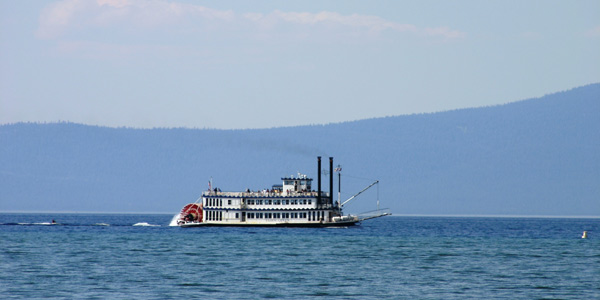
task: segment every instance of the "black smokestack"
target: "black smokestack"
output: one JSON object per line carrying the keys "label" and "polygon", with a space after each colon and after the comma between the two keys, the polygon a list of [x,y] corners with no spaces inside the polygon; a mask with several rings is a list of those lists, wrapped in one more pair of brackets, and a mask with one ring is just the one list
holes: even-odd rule
{"label": "black smokestack", "polygon": [[318,189],[317,200],[317,204],[320,205],[321,199],[321,156],[318,156]]}
{"label": "black smokestack", "polygon": [[329,198],[329,204],[332,204],[333,186],[333,157],[329,157],[330,176],[329,177],[330,181],[329,188],[330,193]]}

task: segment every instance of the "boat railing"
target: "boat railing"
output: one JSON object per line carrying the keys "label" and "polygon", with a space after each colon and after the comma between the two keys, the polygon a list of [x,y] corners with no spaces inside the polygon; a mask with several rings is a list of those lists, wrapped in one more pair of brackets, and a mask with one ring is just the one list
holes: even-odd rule
{"label": "boat railing", "polygon": [[[283,192],[273,191],[257,191],[235,192],[209,191],[204,191],[202,196],[234,197],[288,197],[317,197],[318,192],[314,191],[287,191]],[[323,192],[322,195],[324,197],[327,195]]]}

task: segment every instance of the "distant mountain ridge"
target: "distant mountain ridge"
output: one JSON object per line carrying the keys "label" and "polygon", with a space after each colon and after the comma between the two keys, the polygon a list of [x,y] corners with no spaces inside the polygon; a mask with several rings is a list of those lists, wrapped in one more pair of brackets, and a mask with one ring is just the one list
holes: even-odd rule
{"label": "distant mountain ridge", "polygon": [[[523,215],[600,215],[600,84],[593,84],[567,91],[498,106],[457,110],[437,113],[379,118],[334,124],[246,130],[184,129],[139,129],[98,127],[67,123],[38,124],[22,123],[0,126],[0,211],[177,212],[183,204],[196,199],[212,176],[214,184],[223,190],[262,189],[280,183],[280,177],[302,172],[316,179],[316,156],[333,156],[335,165],[342,164],[342,198],[348,198],[375,179],[381,180],[379,189],[373,189],[350,204],[347,211],[358,212],[374,209],[375,198],[379,197],[382,207],[390,207],[395,214]],[[323,188],[328,190],[328,176],[323,175]]]}

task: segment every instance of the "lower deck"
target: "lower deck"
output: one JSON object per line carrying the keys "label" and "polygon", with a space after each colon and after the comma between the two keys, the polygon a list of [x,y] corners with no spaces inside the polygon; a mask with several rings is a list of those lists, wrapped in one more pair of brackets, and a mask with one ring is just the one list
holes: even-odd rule
{"label": "lower deck", "polygon": [[272,222],[268,223],[264,222],[263,223],[253,222],[190,222],[183,223],[178,226],[183,227],[250,227],[318,227],[344,227],[357,225],[360,222],[357,220],[351,220],[353,221],[333,222],[297,222],[293,223],[289,222]]}
{"label": "lower deck", "polygon": [[249,223],[266,224],[289,223],[308,223],[331,222],[334,217],[339,214],[333,210],[253,210],[248,210],[244,211],[234,210],[206,209],[203,211],[202,222],[221,223]]}

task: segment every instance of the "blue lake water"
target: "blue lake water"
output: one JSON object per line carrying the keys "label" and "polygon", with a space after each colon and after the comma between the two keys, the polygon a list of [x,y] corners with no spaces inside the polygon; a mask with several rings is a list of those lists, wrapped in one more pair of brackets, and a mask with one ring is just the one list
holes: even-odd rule
{"label": "blue lake water", "polygon": [[[345,228],[187,228],[168,227],[173,215],[31,214],[0,214],[0,294],[3,299],[194,299],[302,299],[306,298],[341,299],[600,299],[600,219],[415,217],[387,217],[365,221],[360,226]],[[584,230],[588,231],[588,239],[580,238]],[[47,225],[53,218],[59,225]],[[131,226],[138,223],[157,226]]]}

